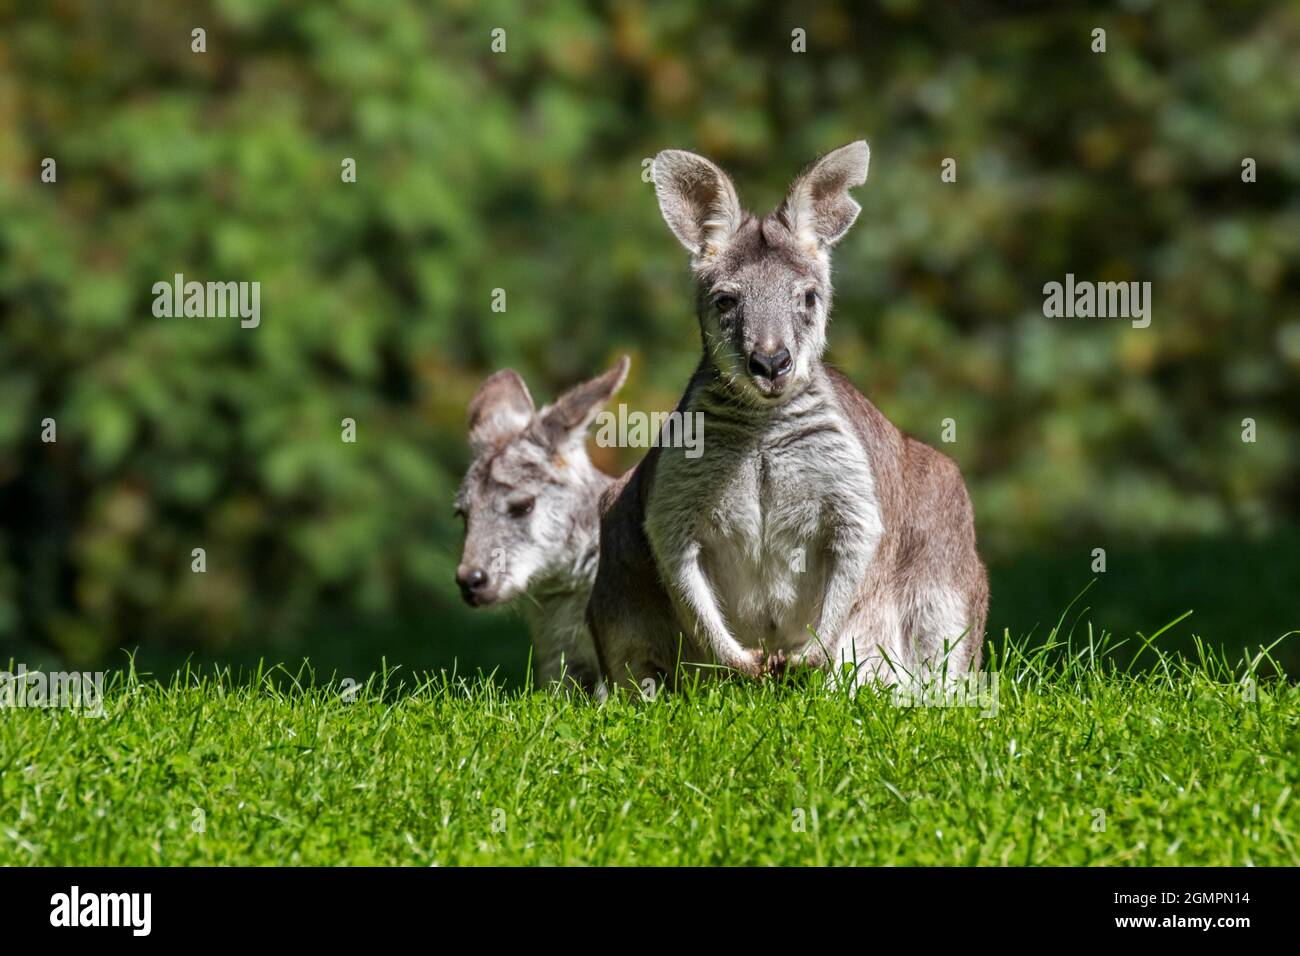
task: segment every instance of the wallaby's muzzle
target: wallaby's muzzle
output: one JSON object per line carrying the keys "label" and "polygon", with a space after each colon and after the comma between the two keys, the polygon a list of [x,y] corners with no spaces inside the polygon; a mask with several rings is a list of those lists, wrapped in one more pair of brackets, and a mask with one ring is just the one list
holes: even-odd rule
{"label": "wallaby's muzzle", "polygon": [[749,373],[759,390],[767,394],[779,394],[784,388],[790,377],[790,373],[793,367],[793,359],[788,349],[783,346],[769,352],[757,347],[749,354],[747,366]]}
{"label": "wallaby's muzzle", "polygon": [[491,578],[484,569],[477,567],[467,567],[463,565],[457,569],[456,578],[463,600],[472,607],[476,607],[492,603],[495,599],[495,590],[492,586]]}

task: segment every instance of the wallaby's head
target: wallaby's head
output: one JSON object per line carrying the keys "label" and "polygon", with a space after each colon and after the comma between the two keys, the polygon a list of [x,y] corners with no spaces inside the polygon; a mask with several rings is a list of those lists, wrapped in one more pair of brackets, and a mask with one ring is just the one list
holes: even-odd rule
{"label": "wallaby's head", "polygon": [[465,601],[474,607],[504,603],[533,587],[572,572],[597,529],[594,508],[603,478],[590,462],[585,447],[588,427],[625,379],[630,362],[626,356],[609,372],[570,390],[552,404],[537,411],[525,383],[517,373],[508,369],[496,372],[481,385],[469,404],[469,439],[474,458],[457,495],[456,510],[465,522],[465,541],[456,579]]}
{"label": "wallaby's head", "polygon": [[831,152],[808,167],[793,183],[778,210],[760,219],[743,211],[730,178],[711,161],[689,152],[670,150],[659,153],[652,168],[660,208],[669,227],[690,253],[698,287],[697,304],[706,354],[728,391],[752,402],[775,404],[788,399],[806,384],[824,351],[831,299],[830,248],[849,230],[861,208],[848,191],[866,181],[870,151],[865,141],[857,141]]}

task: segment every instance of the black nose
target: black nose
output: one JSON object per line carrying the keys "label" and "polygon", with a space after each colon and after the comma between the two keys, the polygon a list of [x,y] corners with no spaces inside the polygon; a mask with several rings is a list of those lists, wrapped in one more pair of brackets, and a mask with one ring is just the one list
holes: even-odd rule
{"label": "black nose", "polygon": [[766,353],[755,349],[750,355],[748,361],[748,369],[751,375],[773,381],[790,370],[792,366],[792,358],[788,349],[782,347],[776,351]]}
{"label": "black nose", "polygon": [[471,602],[475,594],[485,588],[489,580],[487,573],[481,568],[459,569],[456,578],[464,599]]}

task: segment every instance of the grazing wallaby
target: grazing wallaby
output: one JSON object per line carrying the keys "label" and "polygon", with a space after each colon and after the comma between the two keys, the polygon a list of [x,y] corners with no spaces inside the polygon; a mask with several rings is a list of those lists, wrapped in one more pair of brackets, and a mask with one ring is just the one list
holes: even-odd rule
{"label": "grazing wallaby", "polygon": [[587,615],[609,684],[674,678],[677,663],[716,665],[755,676],[792,662],[840,672],[844,662],[855,664],[854,681],[896,682],[942,667],[957,675],[978,667],[987,607],[987,577],[976,550],[971,503],[958,468],[948,457],[903,434],[843,377],[822,362],[831,303],[830,249],[853,224],[861,208],[847,192],[867,179],[869,148],[862,140],[827,154],[797,178],[780,208],[762,219],[743,212],[729,177],[707,159],[679,150],[660,152],[652,172],[663,217],[692,257],[704,353],[678,408],[704,414],[703,454],[691,460],[680,448],[658,447],[605,495],[602,554]]}
{"label": "grazing wallaby", "polygon": [[625,356],[608,372],[563,394],[556,402],[537,411],[522,377],[508,369],[496,372],[481,385],[469,404],[469,439],[474,458],[457,495],[456,510],[465,522],[465,543],[456,578],[465,601],[475,607],[497,605],[522,597],[535,648],[535,673],[542,683],[571,683],[600,697],[603,690],[598,660],[584,617],[598,558],[600,494],[615,480],[593,467],[585,448],[588,429],[603,406],[624,383],[630,362]]}

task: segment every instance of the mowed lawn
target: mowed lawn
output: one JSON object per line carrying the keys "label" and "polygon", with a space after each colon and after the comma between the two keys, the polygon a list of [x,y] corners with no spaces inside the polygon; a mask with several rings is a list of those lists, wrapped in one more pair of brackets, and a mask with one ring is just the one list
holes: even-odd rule
{"label": "mowed lawn", "polygon": [[[0,864],[326,864],[479,865],[519,864],[1096,864],[1300,865],[1300,689],[1287,681],[1256,676],[1248,659],[1233,668],[1209,655],[1147,656],[1132,668],[1087,641],[1024,652],[1006,640],[995,642],[990,671],[998,675],[996,712],[976,699],[967,706],[906,706],[879,692],[848,695],[814,680],[714,685],[640,704],[586,702],[439,676],[419,682],[396,671],[351,690],[283,670],[244,676],[183,674],[161,682],[122,675],[110,688],[105,719],[29,708],[0,711]],[[1255,660],[1259,675],[1270,670],[1266,655]]]}

